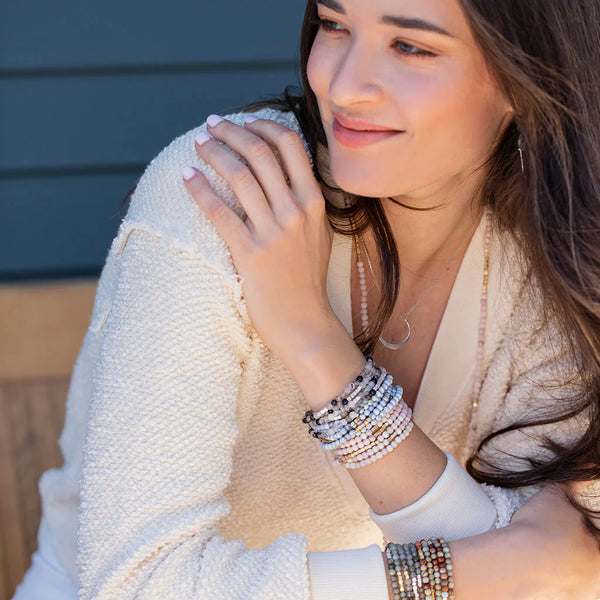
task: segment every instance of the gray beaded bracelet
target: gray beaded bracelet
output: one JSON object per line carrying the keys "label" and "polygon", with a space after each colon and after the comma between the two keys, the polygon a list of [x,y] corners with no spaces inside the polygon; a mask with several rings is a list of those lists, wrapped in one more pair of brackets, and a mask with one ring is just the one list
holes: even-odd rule
{"label": "gray beaded bracelet", "polygon": [[449,545],[443,537],[423,540],[408,544],[401,544],[388,543],[385,550],[393,593],[394,600],[417,600],[421,599],[434,600],[454,600],[454,593],[453,570]]}

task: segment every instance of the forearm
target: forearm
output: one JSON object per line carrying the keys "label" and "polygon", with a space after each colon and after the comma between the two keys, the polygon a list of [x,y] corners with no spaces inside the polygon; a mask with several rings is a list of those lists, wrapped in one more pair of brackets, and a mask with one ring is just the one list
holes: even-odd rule
{"label": "forearm", "polygon": [[[600,571],[597,544],[592,544],[580,526],[581,516],[563,499],[549,498],[554,505],[549,511],[548,494],[538,493],[534,510],[524,509],[531,500],[515,513],[510,526],[474,535],[466,533],[452,541],[449,537],[455,570],[457,600],[469,600],[473,598],[520,598],[527,600],[537,598],[563,600],[594,598],[592,582]],[[409,436],[390,453],[366,466],[350,471],[357,485],[375,512],[379,514],[402,510],[426,494],[442,474],[446,460],[443,452],[415,425]],[[351,382],[365,365],[365,359],[346,333],[330,326],[326,342],[308,347],[291,366],[290,370],[300,385],[313,412],[321,410]],[[560,521],[556,515],[568,514],[570,522]]]}
{"label": "forearm", "polygon": [[[475,536],[449,542],[454,570],[455,600],[479,600],[484,597],[488,600],[533,600],[539,598],[549,600],[555,596],[541,594],[547,582],[551,583],[544,566],[541,538],[536,529],[510,525],[503,528],[489,531]],[[552,591],[552,586],[545,588],[548,592]]]}
{"label": "forearm", "polygon": [[[563,532],[557,536],[552,532],[553,526],[541,526],[530,521],[519,522],[477,535],[449,542],[453,567],[454,595],[455,600],[570,600],[596,600],[598,564],[598,551],[581,536]],[[393,596],[385,553],[381,553],[379,566],[374,562],[373,547],[337,552],[309,552],[309,568],[313,600],[392,600]]]}
{"label": "forearm", "polygon": [[[598,572],[600,553],[590,534],[582,530],[552,532],[554,525],[528,523],[524,521],[467,538],[450,542],[454,570],[455,600],[506,600],[598,600]],[[577,512],[572,507],[565,504],[563,510]]]}
{"label": "forearm", "polygon": [[[454,595],[456,600],[479,600],[483,597],[487,600],[536,600],[540,598],[547,600],[566,600],[574,597],[555,595],[551,581],[551,574],[547,573],[541,560],[540,541],[534,529],[510,525],[509,526],[449,543],[453,565],[454,583]],[[388,598],[393,599],[391,581],[388,573]],[[585,600],[578,596],[576,600]],[[385,553],[382,560],[386,561]]]}
{"label": "forearm", "polygon": [[[446,458],[442,450],[415,425],[409,436],[391,452],[379,460],[363,468],[349,470],[355,483],[373,510],[380,514],[390,513],[406,507],[424,495],[440,477],[446,465]],[[361,371],[365,364],[365,358],[337,319],[320,326],[320,335],[314,337],[314,342],[284,359],[302,391],[310,408],[315,412],[321,410],[347,386]]]}

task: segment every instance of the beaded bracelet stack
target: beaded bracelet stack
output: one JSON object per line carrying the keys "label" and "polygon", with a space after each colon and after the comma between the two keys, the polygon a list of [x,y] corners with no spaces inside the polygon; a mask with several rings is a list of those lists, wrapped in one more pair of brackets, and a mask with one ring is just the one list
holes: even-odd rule
{"label": "beaded bracelet stack", "polygon": [[392,385],[392,378],[383,367],[378,366],[369,356],[365,366],[359,375],[348,385],[346,389],[319,412],[307,411],[302,421],[309,425],[310,433],[318,439],[322,448],[335,451],[335,464],[342,464],[349,469],[363,467],[374,462],[390,452],[408,436],[414,425],[411,409],[402,398],[402,387]]}
{"label": "beaded bracelet stack", "polygon": [[385,551],[391,580],[394,600],[417,600],[421,599],[434,600],[454,600],[453,568],[448,544],[444,538],[430,538],[428,539],[402,545],[391,543],[387,544]]}

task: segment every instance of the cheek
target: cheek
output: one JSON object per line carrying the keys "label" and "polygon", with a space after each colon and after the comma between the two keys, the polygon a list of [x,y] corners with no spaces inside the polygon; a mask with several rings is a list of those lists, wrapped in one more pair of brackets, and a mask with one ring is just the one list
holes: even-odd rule
{"label": "cheek", "polygon": [[319,48],[317,40],[315,40],[307,64],[307,77],[310,87],[318,99],[323,94],[323,90],[325,78],[323,59],[322,53],[319,52]]}
{"label": "cheek", "polygon": [[330,84],[336,71],[339,52],[335,47],[323,40],[318,33],[311,50],[307,64],[307,78],[312,91],[316,95],[320,105],[322,100],[328,98]]}
{"label": "cheek", "polygon": [[427,157],[430,164],[436,164],[440,167],[465,167],[479,160],[488,150],[496,135],[500,114],[497,93],[491,82],[480,73],[456,70],[445,72],[443,77],[422,81],[414,87],[415,95],[409,102],[410,120],[414,127],[415,143],[420,149],[419,155]]}

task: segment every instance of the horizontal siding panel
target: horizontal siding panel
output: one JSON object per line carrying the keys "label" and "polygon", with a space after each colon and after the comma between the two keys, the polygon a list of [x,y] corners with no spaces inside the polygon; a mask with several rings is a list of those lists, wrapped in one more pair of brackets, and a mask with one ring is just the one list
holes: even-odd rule
{"label": "horizontal siding panel", "polygon": [[283,69],[213,73],[168,73],[127,76],[121,75],[0,80],[0,179],[22,169],[57,169],[145,163],[176,136],[202,123],[211,112],[225,112],[243,104],[271,94],[278,94],[289,84],[298,85],[298,76],[295,67]]}
{"label": "horizontal siding panel", "polygon": [[0,223],[0,280],[8,281],[29,277],[38,278],[41,271],[46,276],[63,276],[99,273],[120,223],[119,208],[122,200],[141,174],[134,172],[129,174],[0,180],[0,214],[4,215]]}
{"label": "horizontal siding panel", "polygon": [[262,0],[258,2],[213,2],[181,0],[148,0],[141,2],[106,0],[91,3],[78,0],[30,0],[26,2],[4,2],[0,14],[0,71],[49,68],[95,67],[109,65],[151,65],[175,63],[207,63],[237,61],[264,61],[296,58],[303,15],[306,4],[305,0]]}

